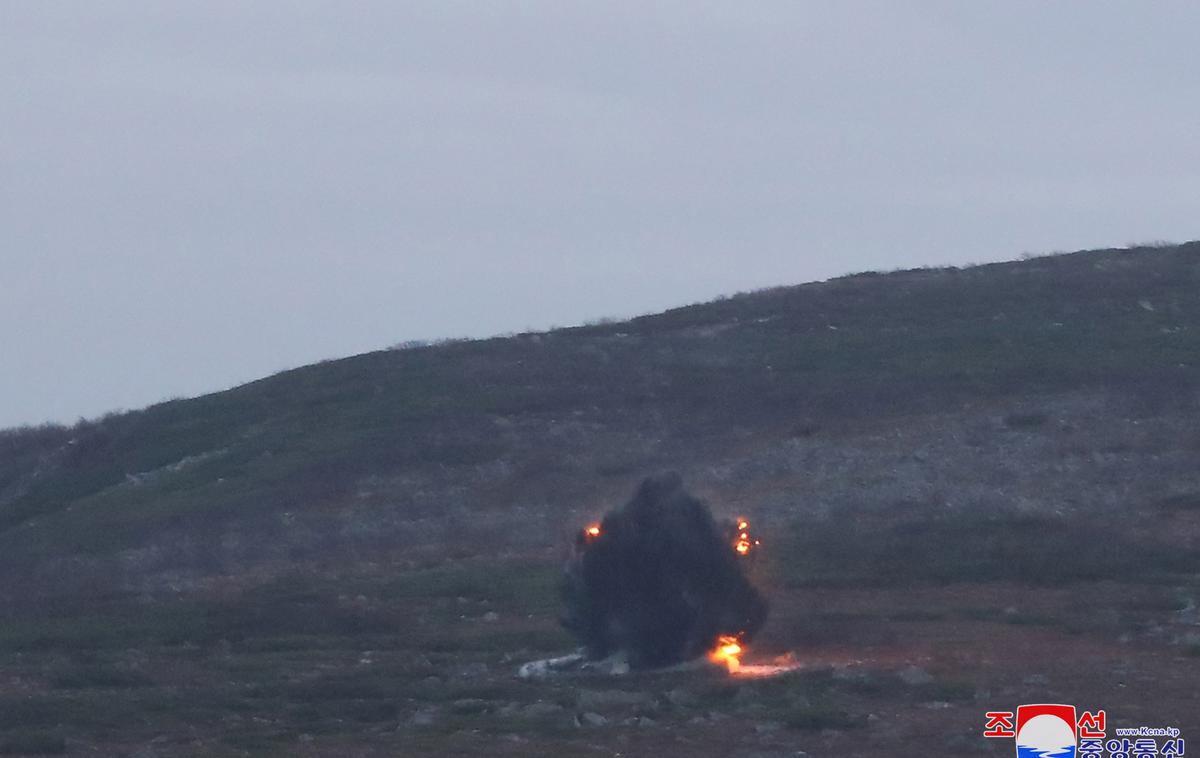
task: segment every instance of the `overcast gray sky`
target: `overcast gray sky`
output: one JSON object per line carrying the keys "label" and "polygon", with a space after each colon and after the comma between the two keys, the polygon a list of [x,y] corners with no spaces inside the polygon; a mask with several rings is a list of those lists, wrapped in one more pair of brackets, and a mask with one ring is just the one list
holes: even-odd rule
{"label": "overcast gray sky", "polygon": [[161,2],[0,2],[0,426],[76,418],[224,388],[283,369],[418,338],[485,335],[643,313],[750,288],[812,280],[858,270],[1011,259],[1024,253],[1200,237],[1200,71],[1195,53],[1200,4],[1188,2],[788,2],[784,3],[620,2]]}

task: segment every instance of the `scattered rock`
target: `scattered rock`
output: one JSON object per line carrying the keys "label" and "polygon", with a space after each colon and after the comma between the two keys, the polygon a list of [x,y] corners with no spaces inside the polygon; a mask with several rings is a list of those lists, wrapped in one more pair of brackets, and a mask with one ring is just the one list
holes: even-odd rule
{"label": "scattered rock", "polygon": [[475,698],[464,698],[453,701],[452,710],[457,713],[462,714],[473,714],[480,713],[487,710],[489,704],[486,700]]}
{"label": "scattered rock", "polygon": [[914,666],[909,666],[898,673],[899,678],[906,684],[913,686],[918,686],[928,684],[934,682],[934,677],[928,672],[921,668]]}
{"label": "scattered rock", "polygon": [[488,611],[487,613],[483,614],[482,619],[484,622],[493,623],[498,621],[500,617],[498,613],[494,611]]}
{"label": "scattered rock", "polygon": [[870,672],[860,668],[848,666],[840,666],[833,668],[831,674],[832,678],[838,681],[848,682],[858,684],[866,684],[871,682],[873,677]]}
{"label": "scattered rock", "polygon": [[570,654],[570,655],[547,659],[532,661],[523,664],[518,668],[517,677],[523,679],[544,679],[557,673],[578,670],[586,661],[585,656],[581,653]]}
{"label": "scattered rock", "polygon": [[437,718],[437,713],[436,709],[430,708],[424,708],[414,713],[408,722],[414,726],[428,726],[433,724]]}
{"label": "scattered rock", "polygon": [[602,726],[608,723],[608,719],[602,715],[594,712],[586,712],[579,715],[577,721],[582,726],[588,726],[595,727]]}
{"label": "scattered rock", "polygon": [[653,718],[646,716],[631,716],[628,718],[623,718],[622,722],[623,726],[630,727],[654,727],[659,726],[659,722],[654,721]]}

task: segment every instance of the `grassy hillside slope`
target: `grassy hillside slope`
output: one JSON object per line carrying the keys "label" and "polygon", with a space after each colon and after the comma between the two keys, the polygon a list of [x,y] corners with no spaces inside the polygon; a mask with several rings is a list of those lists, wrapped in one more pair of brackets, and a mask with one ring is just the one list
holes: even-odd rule
{"label": "grassy hillside slope", "polygon": [[[557,468],[556,423],[587,427],[601,440],[662,437],[660,448],[727,445],[730,427],[779,432],[830,418],[873,417],[948,407],[985,398],[1087,387],[1127,390],[1149,405],[1190,403],[1200,369],[1200,243],[1172,248],[1096,251],[979,267],[857,275],[822,283],[764,291],[619,323],[365,355],[304,367],[210,396],[173,401],[66,430],[6,434],[0,468],[0,549],[5,567],[19,566],[44,552],[98,554],[136,548],[169,528],[201,529],[229,519],[254,521],[279,512],[324,506],[350,497],[362,479],[497,465],[518,472],[546,464]],[[634,473],[666,460],[642,459],[619,444],[587,451],[602,475],[608,467]],[[511,505],[521,494],[515,489],[490,507]]]}
{"label": "grassy hillside slope", "polygon": [[[1200,244],[1092,251],[976,267],[865,274],[747,294],[623,322],[366,354],[289,371],[241,387],[76,425],[0,432],[0,667],[14,684],[0,686],[0,734],[16,752],[132,748],[159,735],[160,754],[295,753],[356,750],[395,754],[397,742],[466,755],[511,734],[515,751],[587,752],[569,718],[578,705],[569,687],[513,688],[510,662],[570,646],[555,624],[554,579],[563,543],[578,524],[624,498],[643,474],[672,467],[719,511],[747,513],[770,535],[760,578],[777,604],[762,647],[775,651],[883,650],[868,679],[914,659],[935,670],[933,685],[869,687],[807,675],[760,693],[774,705],[749,714],[756,696],[728,701],[721,684],[702,684],[694,707],[655,699],[646,711],[664,730],[587,736],[587,742],[638,739],[649,750],[682,738],[672,725],[686,725],[716,751],[722,743],[693,720],[724,709],[768,725],[757,737],[767,754],[781,734],[829,742],[882,708],[894,708],[909,737],[922,732],[923,704],[948,702],[954,735],[971,733],[981,691],[1027,694],[994,670],[932,658],[919,640],[981,635],[973,644],[1010,646],[1034,632],[1150,640],[1164,651],[1144,664],[1174,672],[1192,670],[1170,661],[1200,643],[1177,624],[1194,601],[1200,541]],[[1066,591],[1106,598],[1104,617],[1087,621],[1083,605],[1051,602]],[[1169,688],[1155,701],[1169,712],[1197,713],[1196,703]],[[1081,679],[1058,697],[1101,696],[1105,682]],[[561,707],[512,722],[536,701]],[[881,754],[907,755],[877,729]]]}

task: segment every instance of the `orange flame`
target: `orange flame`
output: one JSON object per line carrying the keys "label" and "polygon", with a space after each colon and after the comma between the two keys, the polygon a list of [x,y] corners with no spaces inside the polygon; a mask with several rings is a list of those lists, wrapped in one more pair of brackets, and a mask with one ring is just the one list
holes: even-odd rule
{"label": "orange flame", "polygon": [[739,517],[736,522],[738,533],[737,538],[733,544],[734,549],[739,555],[744,556],[748,554],[751,550],[761,544],[759,540],[751,538],[749,534],[749,525],[747,520],[743,517]]}
{"label": "orange flame", "polygon": [[739,657],[744,651],[736,636],[723,635],[718,638],[717,646],[707,655],[711,662],[724,665],[730,673],[736,673],[740,667]]}
{"label": "orange flame", "polygon": [[601,532],[599,525],[593,524],[588,526],[585,530],[586,535],[590,538],[594,538],[599,536]]}

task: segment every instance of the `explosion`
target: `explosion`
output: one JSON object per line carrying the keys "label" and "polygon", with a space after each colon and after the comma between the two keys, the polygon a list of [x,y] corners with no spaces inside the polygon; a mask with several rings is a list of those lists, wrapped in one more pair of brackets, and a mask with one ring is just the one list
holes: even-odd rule
{"label": "explosion", "polygon": [[741,518],[720,527],[704,504],[684,491],[679,475],[671,473],[645,479],[627,504],[580,531],[564,573],[563,596],[567,608],[561,623],[579,640],[588,659],[598,660],[621,652],[633,669],[670,665],[706,656],[734,671],[744,646],[762,628],[768,605],[744,574],[745,559],[760,543],[751,537],[747,520]]}
{"label": "explosion", "polygon": [[717,647],[708,653],[708,657],[711,662],[725,666],[730,673],[736,673],[741,666],[739,657],[742,653],[743,649],[736,636],[723,635],[718,638]]}
{"label": "explosion", "polygon": [[739,518],[736,523],[736,527],[737,537],[733,544],[734,549],[737,554],[743,556],[748,555],[752,550],[760,545],[761,541],[751,538],[749,534],[749,522],[744,518]]}

